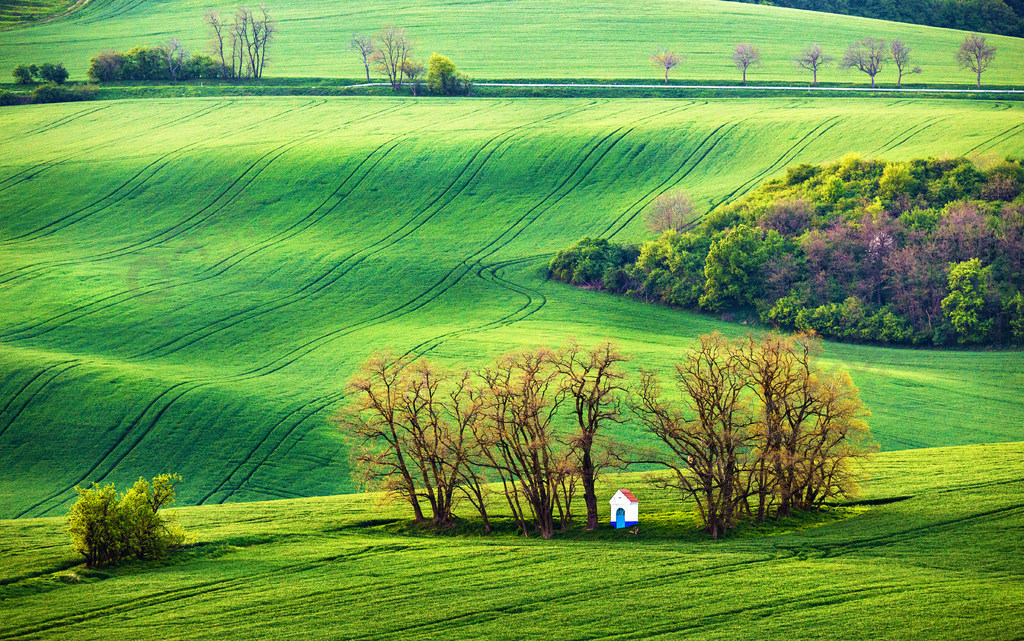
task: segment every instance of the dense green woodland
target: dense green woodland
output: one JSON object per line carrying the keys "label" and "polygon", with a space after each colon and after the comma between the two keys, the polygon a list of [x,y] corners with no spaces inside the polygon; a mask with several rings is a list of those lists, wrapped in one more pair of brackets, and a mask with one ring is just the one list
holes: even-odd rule
{"label": "dense green woodland", "polygon": [[1024,342],[1024,167],[1016,160],[952,158],[891,162],[850,155],[829,165],[797,165],[742,198],[715,209],[697,223],[689,221],[638,248],[588,237],[556,255],[549,266],[554,278],[580,286],[622,292],[641,299],[714,312],[755,311],[764,323],[787,329],[811,331],[830,337],[901,344],[939,345]]}
{"label": "dense green woodland", "polygon": [[779,6],[837,14],[846,14],[878,19],[989,33],[1024,36],[1024,2],[1020,0],[733,0],[758,4]]}

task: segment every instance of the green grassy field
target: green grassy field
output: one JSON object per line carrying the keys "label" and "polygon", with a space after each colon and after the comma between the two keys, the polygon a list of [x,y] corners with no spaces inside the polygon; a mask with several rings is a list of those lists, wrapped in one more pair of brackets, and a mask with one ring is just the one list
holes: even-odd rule
{"label": "green grassy field", "polygon": [[871,462],[862,505],[847,509],[847,519],[816,527],[800,522],[770,529],[771,536],[743,536],[715,542],[694,535],[686,526],[689,507],[631,477],[607,476],[601,495],[627,484],[640,498],[640,532],[635,535],[604,529],[593,536],[578,532],[546,541],[505,535],[452,537],[399,534],[385,521],[406,516],[399,506],[375,508],[373,498],[362,495],[180,509],[181,521],[195,533],[198,544],[167,562],[138,564],[112,571],[88,572],[77,568],[80,584],[60,580],[75,563],[59,518],[0,521],[0,639],[61,638],[201,639],[290,637],[335,639],[522,638],[821,639],[1019,639],[1024,608],[1021,591],[1024,518],[1024,445],[1017,443],[882,453]]}
{"label": "green grassy field", "polygon": [[[120,101],[9,108],[0,126],[0,305],[0,517],[61,515],[77,482],[128,480],[170,469],[189,479],[180,499],[189,504],[333,494],[354,490],[340,442],[327,419],[341,402],[343,383],[356,365],[378,347],[429,356],[452,366],[474,365],[516,346],[611,337],[646,366],[666,367],[695,336],[716,329],[737,336],[743,326],[547,282],[542,271],[551,253],[586,234],[644,239],[641,208],[664,190],[686,188],[703,210],[742,193],[797,162],[822,162],[853,151],[896,159],[945,154],[1023,154],[1024,107],[1000,102],[871,100],[454,100],[281,98]],[[871,411],[875,438],[887,450],[1024,439],[1024,357],[1018,352],[921,351],[829,344],[826,361],[850,369]],[[635,428],[626,425],[618,436],[635,440]]]}
{"label": "green grassy field", "polygon": [[[648,59],[657,46],[673,47],[686,55],[686,62],[673,73],[674,78],[696,80],[739,80],[729,57],[737,42],[752,42],[761,48],[765,66],[750,73],[751,80],[808,81],[791,61],[805,45],[817,41],[833,56],[840,57],[848,43],[860,37],[902,38],[911,48],[924,74],[907,80],[935,85],[972,83],[971,75],[956,69],[954,54],[963,32],[858,18],[712,0],[657,0],[629,4],[614,0],[487,0],[467,3],[417,0],[399,5],[374,0],[279,0],[268,3],[280,22],[280,32],[272,48],[271,76],[341,77],[357,79],[363,76],[361,61],[347,46],[353,31],[376,31],[388,20],[405,27],[416,43],[417,56],[425,58],[435,51],[447,54],[476,78],[661,78]],[[211,2],[196,0],[91,0],[85,7],[62,20],[0,34],[0,77],[8,78],[15,64],[60,59],[76,79],[83,79],[90,58],[104,49],[156,44],[176,36],[193,49],[205,49],[208,38],[202,19]],[[1021,85],[1024,39],[990,36],[1000,53],[984,81],[1001,85]],[[866,75],[832,68],[819,75],[822,81],[867,84]],[[879,76],[879,83],[894,84],[896,72],[891,68]],[[211,5],[230,14],[231,2]]]}
{"label": "green grassy field", "polygon": [[0,4],[0,30],[7,30],[26,25],[36,21],[57,16],[68,10],[75,3],[70,0],[3,0]]}

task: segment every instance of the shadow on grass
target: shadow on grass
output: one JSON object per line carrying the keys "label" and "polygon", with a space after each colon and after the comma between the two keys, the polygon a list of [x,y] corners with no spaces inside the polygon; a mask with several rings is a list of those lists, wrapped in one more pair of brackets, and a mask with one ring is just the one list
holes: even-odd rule
{"label": "shadow on grass", "polygon": [[[641,517],[640,525],[631,528],[615,529],[608,523],[603,523],[596,529],[588,532],[579,521],[564,530],[557,530],[552,538],[561,540],[612,541],[682,541],[689,542],[712,541],[710,535],[703,531],[699,518],[694,512],[678,511]],[[333,530],[429,538],[467,538],[524,539],[522,532],[511,517],[491,518],[492,531],[486,534],[482,521],[478,519],[457,518],[451,526],[441,527],[399,519],[382,519],[366,520],[344,525]],[[791,517],[759,523],[751,519],[745,519],[720,540],[760,538],[775,536],[815,528],[850,519],[867,511],[872,501],[863,504],[824,507],[820,510],[795,512]],[[526,538],[539,539],[539,533],[531,529]],[[880,504],[894,500],[879,500]]]}

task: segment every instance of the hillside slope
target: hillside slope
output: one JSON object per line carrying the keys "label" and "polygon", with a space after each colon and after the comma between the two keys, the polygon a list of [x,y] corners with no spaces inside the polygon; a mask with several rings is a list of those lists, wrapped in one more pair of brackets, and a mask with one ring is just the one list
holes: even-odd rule
{"label": "hillside slope", "polygon": [[[339,493],[353,488],[339,440],[326,419],[341,402],[344,380],[373,349],[383,348],[429,356],[451,365],[473,365],[515,346],[613,337],[646,366],[665,367],[695,335],[717,329],[736,336],[744,327],[545,282],[543,268],[552,252],[586,234],[637,240],[646,236],[639,211],[668,188],[686,188],[703,210],[745,191],[794,163],[824,161],[852,151],[898,159],[949,153],[1024,154],[1024,107],[991,102],[793,100],[719,101],[279,99],[115,101],[11,108],[0,127],[0,371],[0,517],[59,515],[77,482],[128,480],[170,469],[190,479],[181,498],[186,504]],[[830,344],[825,359],[850,369],[873,413],[874,435],[885,449],[1014,440],[1024,438],[1024,354],[916,351]],[[622,426],[620,437],[635,439],[632,426]]]}
{"label": "hillside slope", "polygon": [[78,561],[70,552],[60,518],[0,521],[6,551],[0,559],[0,638],[148,639],[303,638],[389,639],[658,638],[685,639],[1017,639],[1024,610],[1019,534],[1024,525],[1024,443],[882,453],[872,462],[864,498],[875,502],[843,521],[763,538],[735,538],[713,542],[681,529],[656,532],[656,524],[679,523],[689,507],[629,476],[608,475],[599,493],[606,497],[618,487],[630,487],[640,500],[640,533],[602,531],[545,541],[504,535],[452,537],[399,535],[379,523],[408,517],[399,506],[375,507],[373,498],[361,495],[179,510],[183,522],[198,538],[199,545],[173,561],[94,575],[78,570],[84,582],[71,585],[57,578]]}
{"label": "hillside slope", "polygon": [[[859,18],[713,0],[658,0],[627,4],[618,0],[486,0],[468,3],[415,0],[398,5],[374,0],[278,0],[267,3],[280,23],[267,75],[360,78],[364,74],[359,56],[348,47],[352,32],[374,32],[389,21],[406,28],[416,44],[416,56],[426,59],[434,50],[449,55],[468,73],[479,78],[661,78],[648,59],[659,46],[675,48],[686,56],[686,62],[672,73],[676,79],[737,81],[739,77],[729,58],[736,43],[752,42],[761,48],[765,66],[751,71],[751,80],[808,81],[808,75],[797,70],[792,60],[810,42],[818,42],[832,55],[840,59],[847,44],[862,37],[903,38],[926,73],[909,80],[937,84],[970,84],[972,75],[957,70],[954,55],[963,32]],[[0,78],[9,78],[11,70],[18,63],[62,61],[76,79],[83,79],[90,58],[105,49],[153,45],[177,36],[191,49],[206,49],[209,37],[202,20],[211,3],[204,0],[90,0],[89,4],[66,19],[0,34]],[[1017,85],[1023,83],[1020,61],[1024,59],[1024,40],[992,35],[991,40],[999,49],[998,57],[984,79],[990,84]],[[819,75],[821,81],[866,84],[865,75],[832,68]],[[878,80],[885,85],[895,82],[895,70],[885,70]],[[233,4],[224,3],[213,6],[230,15]]]}

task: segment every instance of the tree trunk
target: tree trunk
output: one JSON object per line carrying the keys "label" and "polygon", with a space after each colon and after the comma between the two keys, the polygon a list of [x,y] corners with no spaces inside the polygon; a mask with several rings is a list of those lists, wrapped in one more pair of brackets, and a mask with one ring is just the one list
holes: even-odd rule
{"label": "tree trunk", "polygon": [[815,69],[813,70],[812,71],[812,86],[816,86],[817,85],[816,74],[816,69]]}
{"label": "tree trunk", "polygon": [[744,67],[742,71],[742,84],[744,84],[745,86],[746,78],[746,68]]}
{"label": "tree trunk", "polygon": [[665,71],[665,83],[668,84],[668,68],[666,68]]}
{"label": "tree trunk", "polygon": [[595,473],[593,461],[589,449],[583,453],[581,476],[581,480],[584,492],[584,497],[587,513],[587,517],[586,530],[593,530],[599,527],[599,519],[597,507],[597,502],[595,486]]}
{"label": "tree trunk", "polygon": [[364,64],[366,72],[366,80],[368,84],[370,81],[370,75],[368,62],[364,57]]}
{"label": "tree trunk", "polygon": [[981,87],[981,70],[980,67],[977,73],[977,88],[980,89]]}
{"label": "tree trunk", "polygon": [[875,76],[873,75],[869,77],[871,77],[871,88],[874,89],[875,87]]}

